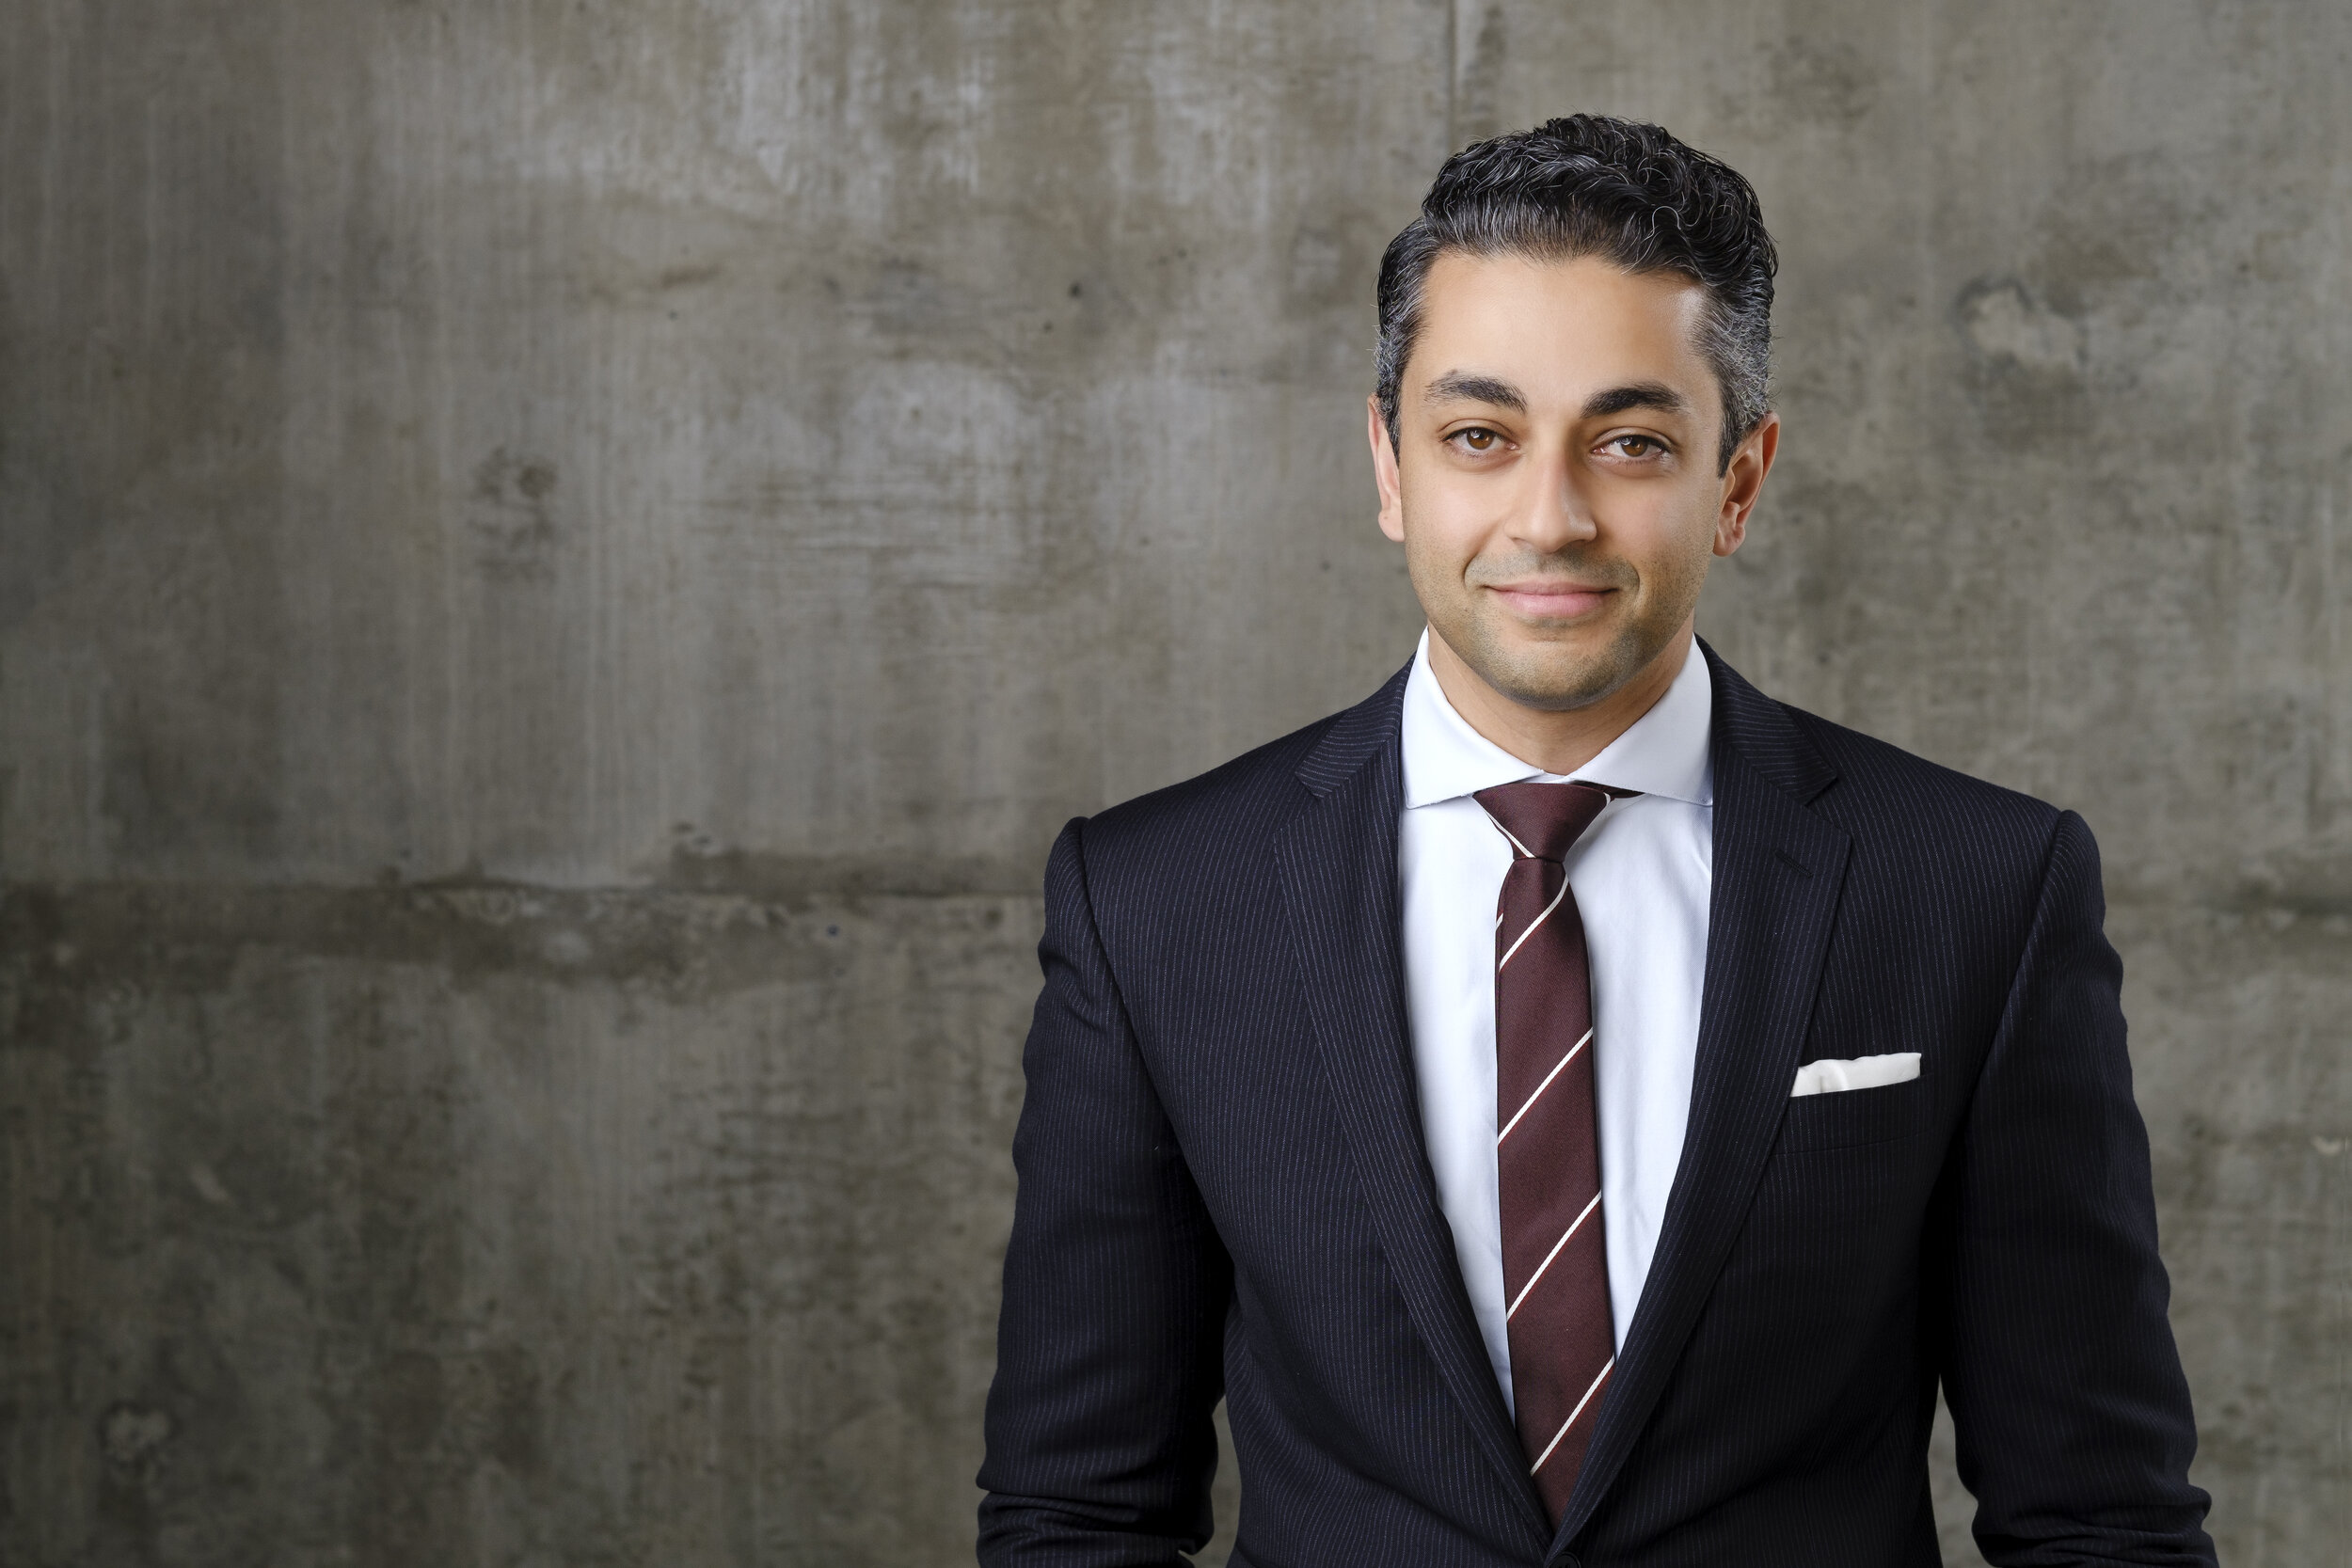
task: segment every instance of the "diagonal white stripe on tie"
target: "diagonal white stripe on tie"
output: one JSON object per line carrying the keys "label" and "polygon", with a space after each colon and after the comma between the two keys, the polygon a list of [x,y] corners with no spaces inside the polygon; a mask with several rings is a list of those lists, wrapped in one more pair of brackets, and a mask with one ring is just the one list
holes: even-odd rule
{"label": "diagonal white stripe on tie", "polygon": [[[1519,855],[1526,858],[1538,858],[1488,810],[1489,820],[1514,847]],[[1482,810],[1486,809],[1481,801]]]}
{"label": "diagonal white stripe on tie", "polygon": [[1549,1457],[1613,1367],[1613,1356],[1603,1367],[1567,1418],[1540,1456],[1531,1467],[1531,1474],[1540,1469]]}
{"label": "diagonal white stripe on tie", "polygon": [[1569,891],[1569,884],[1564,875],[1562,887],[1551,901],[1529,927],[1518,937],[1498,961],[1497,968],[1498,974],[1525,942],[1561,903]]}
{"label": "diagonal white stripe on tie", "polygon": [[1592,1037],[1594,1032],[1589,1028],[1567,1054],[1555,1066],[1497,1135],[1498,1146],[1519,1122],[1559,1074]]}
{"label": "diagonal white stripe on tie", "polygon": [[1510,1320],[1568,1242],[1600,1201],[1601,1194],[1597,1192],[1564,1234],[1506,1310],[1506,1323]]}

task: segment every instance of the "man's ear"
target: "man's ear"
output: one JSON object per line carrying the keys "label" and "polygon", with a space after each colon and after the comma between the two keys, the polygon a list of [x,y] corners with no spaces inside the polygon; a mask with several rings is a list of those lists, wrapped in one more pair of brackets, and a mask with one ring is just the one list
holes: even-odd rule
{"label": "man's ear", "polygon": [[1776,455],[1780,421],[1776,413],[1768,412],[1737,450],[1724,476],[1722,499],[1712,547],[1713,555],[1725,558],[1740,548],[1745,537],[1749,518],[1759,498],[1764,483]]}
{"label": "man's ear", "polygon": [[1379,525],[1383,533],[1392,541],[1402,543],[1404,538],[1400,480],[1397,455],[1377,399],[1375,395],[1367,398],[1368,430],[1379,503]]}

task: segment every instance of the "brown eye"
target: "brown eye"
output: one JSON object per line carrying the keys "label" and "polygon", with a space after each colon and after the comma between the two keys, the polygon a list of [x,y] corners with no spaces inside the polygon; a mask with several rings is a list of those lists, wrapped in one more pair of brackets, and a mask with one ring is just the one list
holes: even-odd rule
{"label": "brown eye", "polygon": [[1617,449],[1621,455],[1636,459],[1644,458],[1662,451],[1662,444],[1654,438],[1636,435],[1617,437],[1610,444]]}
{"label": "brown eye", "polygon": [[1490,451],[1500,438],[1494,432],[1482,428],[1473,428],[1458,433],[1457,438],[1470,451],[1482,453]]}

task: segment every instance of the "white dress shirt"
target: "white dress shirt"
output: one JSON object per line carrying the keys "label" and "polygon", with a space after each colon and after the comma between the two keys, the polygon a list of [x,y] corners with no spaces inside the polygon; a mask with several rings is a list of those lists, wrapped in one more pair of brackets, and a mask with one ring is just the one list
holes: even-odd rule
{"label": "white dress shirt", "polygon": [[[1708,939],[1712,848],[1711,690],[1704,658],[1692,645],[1666,695],[1572,778],[1641,793],[1606,806],[1565,863],[1588,943],[1604,1221],[1615,1337],[1621,1351],[1645,1280],[1679,1160],[1689,1113]],[[1512,848],[1471,795],[1517,780],[1559,779],[1509,754],[1478,734],[1449,703],[1430,666],[1425,631],[1403,696],[1402,755],[1405,803],[1399,836],[1404,954],[1410,1030],[1426,1146],[1472,1307],[1506,1402],[1511,1397],[1496,1161],[1495,918]]]}

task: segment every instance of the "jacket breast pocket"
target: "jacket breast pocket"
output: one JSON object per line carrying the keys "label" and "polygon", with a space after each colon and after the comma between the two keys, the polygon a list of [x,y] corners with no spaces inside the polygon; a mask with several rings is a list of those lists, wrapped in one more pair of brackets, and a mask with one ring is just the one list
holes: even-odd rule
{"label": "jacket breast pocket", "polygon": [[1927,1123],[1931,1101],[1931,1080],[1925,1075],[1891,1085],[1796,1097],[1788,1101],[1778,1147],[1787,1152],[1850,1148],[1894,1141],[1915,1135]]}

